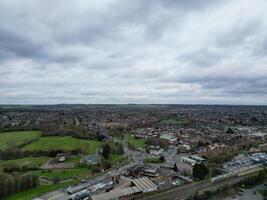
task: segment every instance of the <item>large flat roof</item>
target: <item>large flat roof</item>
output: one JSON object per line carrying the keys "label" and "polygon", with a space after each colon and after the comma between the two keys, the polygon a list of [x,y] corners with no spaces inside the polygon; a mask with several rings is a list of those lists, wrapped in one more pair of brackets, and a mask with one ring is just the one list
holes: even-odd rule
{"label": "large flat roof", "polygon": [[106,193],[95,195],[91,196],[92,200],[112,200],[117,199],[124,196],[128,196],[141,192],[153,191],[157,189],[157,185],[150,180],[150,179],[146,177],[143,177],[141,178],[131,180],[131,181],[135,186],[122,189],[116,189]]}
{"label": "large flat roof", "polygon": [[130,188],[118,189],[112,190],[109,192],[101,194],[91,196],[92,200],[111,200],[116,199],[123,196],[128,196],[136,193],[141,192],[137,187],[128,187]]}

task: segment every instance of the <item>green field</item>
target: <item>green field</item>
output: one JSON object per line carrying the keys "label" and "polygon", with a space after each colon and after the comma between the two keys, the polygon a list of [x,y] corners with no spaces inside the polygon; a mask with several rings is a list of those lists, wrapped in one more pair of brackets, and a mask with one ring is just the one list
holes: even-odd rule
{"label": "green field", "polygon": [[161,163],[165,162],[161,160],[157,157],[148,157],[144,159],[144,162],[147,163]]}
{"label": "green field", "polygon": [[36,171],[33,173],[39,176],[44,178],[53,179],[55,177],[56,177],[62,180],[65,179],[69,179],[75,177],[81,176],[82,175],[86,175],[90,174],[90,170],[86,168],[79,168],[75,169],[67,169],[61,170],[63,169],[49,171],[43,170],[45,171],[41,170]]}
{"label": "green field", "polygon": [[[0,174],[3,173],[3,166],[15,165],[22,168],[17,169],[18,173],[22,173],[21,169],[25,170],[23,173],[30,171],[39,177],[53,181],[54,177],[63,182],[55,184],[48,184],[41,178],[41,185],[36,188],[23,192],[12,195],[6,198],[6,200],[28,200],[47,192],[66,187],[77,182],[76,178],[92,177],[97,174],[92,174],[91,169],[86,168],[81,166],[80,162],[81,156],[73,156],[68,158],[66,162],[74,163],[75,167],[74,169],[46,170],[41,170],[39,167],[47,162],[51,158],[44,156],[40,157],[25,157],[20,159],[6,160],[0,160]],[[18,131],[16,132],[10,132],[0,133],[0,150],[7,148],[7,143],[12,142],[16,143],[22,151],[29,151],[29,153],[37,151],[44,151],[59,150],[64,151],[81,150],[87,154],[94,154],[105,143],[94,140],[79,139],[69,136],[64,136],[42,137],[40,132],[34,131]],[[114,165],[121,163],[125,161],[123,155],[119,155],[120,150],[117,145],[110,141],[111,152],[110,157],[107,159]],[[132,143],[137,143],[136,148],[142,147],[142,140],[136,140],[134,139],[129,141]]]}
{"label": "green field", "polygon": [[124,157],[122,156],[124,155],[112,154],[109,159],[109,161],[113,164],[121,163],[125,161]]}
{"label": "green field", "polygon": [[2,160],[0,161],[0,165],[15,164],[19,166],[34,164],[39,166],[47,162],[49,158],[44,156],[42,157],[27,157],[19,159],[9,160]]}
{"label": "green field", "polygon": [[73,156],[67,159],[67,163],[73,163],[75,168],[79,168],[80,164],[81,156]]}
{"label": "green field", "polygon": [[167,119],[162,119],[160,122],[160,124],[165,124],[180,125],[185,125],[191,123],[191,120],[190,119],[178,118],[165,118]]}
{"label": "green field", "polygon": [[16,131],[14,132],[6,132],[0,133],[0,150],[6,149],[8,147],[8,143],[14,143],[17,145],[21,145],[28,142],[33,140],[39,138],[41,134],[37,131]]}
{"label": "green field", "polygon": [[88,154],[95,154],[97,149],[100,148],[103,143],[98,141],[81,139],[74,138],[70,136],[66,136],[62,137],[58,136],[54,136],[52,137],[42,137],[38,139],[40,140],[35,141],[30,144],[23,147],[23,150],[30,151],[46,151],[55,150],[70,151],[79,149],[79,148],[83,150]]}
{"label": "green field", "polygon": [[127,133],[124,137],[124,140],[130,145],[137,149],[139,148],[144,149],[146,147],[145,140],[143,139],[137,139],[128,134]]}
{"label": "green field", "polygon": [[14,164],[20,167],[25,166],[34,166],[39,167],[44,164],[48,161],[48,157],[26,157],[21,159],[7,160],[1,160],[0,163],[0,173],[3,173],[3,167],[7,165]]}

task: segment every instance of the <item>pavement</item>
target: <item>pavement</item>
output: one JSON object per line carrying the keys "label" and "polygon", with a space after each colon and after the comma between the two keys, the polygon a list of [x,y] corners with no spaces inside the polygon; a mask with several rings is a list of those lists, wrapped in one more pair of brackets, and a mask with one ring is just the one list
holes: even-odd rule
{"label": "pavement", "polygon": [[236,176],[228,179],[216,182],[212,182],[208,180],[194,183],[180,187],[171,189],[171,190],[166,191],[159,193],[153,194],[148,195],[150,196],[144,196],[143,195],[142,200],[170,200],[168,199],[177,200],[183,200],[193,195],[197,192],[199,193],[207,191],[213,191],[226,185],[232,185],[246,178],[251,175],[251,172],[247,173],[249,174],[244,174],[240,176]]}
{"label": "pavement", "polygon": [[221,200],[263,200],[262,196],[260,195],[258,191],[264,188],[264,184],[260,185],[252,189],[242,189],[242,192],[239,192],[239,194],[237,194],[231,197],[228,197]]}
{"label": "pavement", "polygon": [[41,196],[40,199],[45,200],[65,200],[69,198],[70,196],[66,194],[66,193],[59,190],[57,191],[51,192]]}
{"label": "pavement", "polygon": [[166,163],[170,165],[174,165],[174,164],[176,161],[177,151],[177,147],[173,147],[173,148],[166,149],[168,150],[164,152],[164,155]]}

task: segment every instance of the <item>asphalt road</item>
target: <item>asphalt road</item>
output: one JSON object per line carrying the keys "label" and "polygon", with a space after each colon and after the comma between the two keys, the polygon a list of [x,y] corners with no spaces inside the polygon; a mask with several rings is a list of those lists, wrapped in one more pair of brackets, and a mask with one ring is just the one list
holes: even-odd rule
{"label": "asphalt road", "polygon": [[[144,196],[142,199],[152,200],[156,199],[157,200],[167,200],[171,199],[176,200],[183,200],[189,197],[197,192],[202,192],[208,190],[214,190],[227,184],[231,184],[235,183],[239,181],[248,175],[244,175],[240,177],[231,178],[227,180],[213,183],[209,181],[206,181],[195,183],[163,192],[162,193],[152,194],[148,196]],[[89,179],[86,183],[81,183],[76,186],[72,187],[78,190],[81,190],[85,188],[96,184],[106,179],[107,177],[112,176],[127,170],[130,167],[134,165],[143,163],[144,158],[149,156],[149,154],[129,149],[127,144],[124,142],[122,142],[124,149],[125,154],[133,158],[133,162],[127,165],[114,169],[109,172],[97,177],[93,179]],[[59,190],[42,196],[42,197],[47,197],[42,199],[51,200],[61,200],[65,198],[62,191]],[[165,153],[166,162],[171,165],[174,160],[176,153],[176,148],[170,149]]]}
{"label": "asphalt road", "polygon": [[115,176],[116,175],[125,171],[132,166],[136,165],[137,164],[142,164],[145,157],[149,156],[148,154],[141,152],[129,149],[127,144],[124,142],[119,141],[114,139],[116,142],[120,142],[123,144],[124,150],[125,155],[128,156],[132,157],[133,161],[130,164],[122,166],[119,168],[115,168],[108,172],[92,179],[91,178],[87,180],[86,181],[85,183],[81,183],[77,185],[72,187],[72,189],[79,191],[103,181],[109,177]]}
{"label": "asphalt road", "polygon": [[262,185],[257,186],[251,189],[241,189],[242,192],[239,192],[239,194],[236,194],[231,197],[227,197],[221,200],[263,200],[263,198],[260,194],[259,191],[264,189],[265,188],[266,188],[263,183]]}
{"label": "asphalt road", "polygon": [[183,200],[190,197],[190,196],[195,194],[197,192],[199,193],[207,191],[213,191],[226,185],[231,185],[240,181],[248,177],[248,174],[246,175],[234,177],[224,180],[217,182],[213,182],[209,181],[209,180],[196,183],[192,183],[192,184],[177,188],[160,193],[154,194],[148,195],[150,196],[145,196],[140,199],[144,200],[171,200],[169,199],[176,200]]}

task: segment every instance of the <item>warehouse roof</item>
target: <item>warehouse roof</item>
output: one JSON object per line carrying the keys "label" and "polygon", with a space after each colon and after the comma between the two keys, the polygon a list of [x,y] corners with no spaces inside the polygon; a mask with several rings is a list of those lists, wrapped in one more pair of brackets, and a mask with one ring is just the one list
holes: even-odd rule
{"label": "warehouse roof", "polygon": [[109,200],[118,199],[119,197],[128,196],[129,196],[136,193],[141,192],[137,187],[128,187],[130,188],[119,189],[111,190],[110,192],[96,195],[91,196],[92,200]]}
{"label": "warehouse roof", "polygon": [[143,178],[133,179],[132,182],[134,185],[134,186],[122,189],[117,189],[109,191],[111,192],[95,195],[91,196],[92,200],[112,200],[117,199],[121,197],[129,196],[140,192],[147,192],[157,190],[157,185],[153,183],[150,179],[146,177],[141,177]]}

